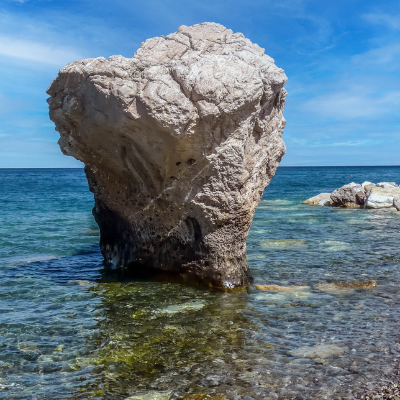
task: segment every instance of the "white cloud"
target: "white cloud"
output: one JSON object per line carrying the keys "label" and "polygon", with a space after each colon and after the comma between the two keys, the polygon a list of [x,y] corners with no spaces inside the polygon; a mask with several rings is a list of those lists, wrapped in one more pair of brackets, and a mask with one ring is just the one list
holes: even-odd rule
{"label": "white cloud", "polygon": [[316,15],[313,10],[307,7],[307,2],[300,0],[283,0],[278,2],[274,1],[270,2],[271,11],[284,18],[293,20],[293,25],[296,24],[297,35],[291,38],[291,49],[299,54],[308,55],[312,53],[319,53],[327,51],[335,46],[335,41],[333,29],[331,23],[321,14]]}
{"label": "white cloud", "polygon": [[[339,147],[353,147],[374,146],[378,145],[383,142],[380,140],[366,138],[364,139],[351,139],[345,140],[338,142],[333,141],[333,134],[320,140],[315,138],[299,139],[295,138],[287,139],[286,137],[286,144],[295,147],[316,148]],[[339,131],[338,133],[336,136],[339,136]],[[351,135],[348,132],[347,135]],[[318,136],[323,136],[322,134]]]}
{"label": "white cloud", "polygon": [[359,65],[367,65],[384,66],[390,69],[398,69],[398,63],[400,60],[400,43],[395,43],[378,48],[372,49],[366,52],[353,56],[352,61]]}
{"label": "white cloud", "polygon": [[351,140],[340,142],[335,142],[329,145],[329,146],[336,147],[351,147],[358,146],[356,147],[366,146],[370,146],[378,144],[382,142],[375,140],[366,139],[364,140]]}
{"label": "white cloud", "polygon": [[390,92],[385,94],[367,93],[357,88],[350,88],[347,90],[339,91],[326,95],[321,95],[305,102],[301,108],[308,113],[314,113],[326,118],[331,118],[335,120],[359,118],[377,118],[384,114],[397,112],[400,104],[400,92]]}
{"label": "white cloud", "polygon": [[59,66],[61,67],[68,63],[82,58],[78,53],[73,50],[64,47],[26,40],[16,39],[5,36],[0,36],[0,55],[15,58],[52,65]]}
{"label": "white cloud", "polygon": [[378,25],[383,25],[386,27],[397,30],[400,29],[400,15],[394,15],[383,13],[370,13],[362,16],[364,19],[373,24]]}

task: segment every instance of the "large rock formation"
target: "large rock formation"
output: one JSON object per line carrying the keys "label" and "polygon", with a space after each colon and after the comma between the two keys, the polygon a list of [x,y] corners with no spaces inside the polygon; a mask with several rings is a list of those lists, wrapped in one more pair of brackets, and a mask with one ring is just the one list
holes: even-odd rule
{"label": "large rock formation", "polygon": [[281,136],[286,122],[282,114],[286,93],[283,87],[287,79],[284,73],[264,51],[243,36],[215,23],[204,23],[189,27],[181,26],[176,33],[146,40],[131,59],[117,56],[76,61],[62,68],[48,90],[50,116],[61,136],[59,144],[64,154],[73,156],[84,163],[90,188],[95,198],[94,214],[101,231],[101,250],[106,260],[118,267],[139,270],[151,268],[190,275],[206,283],[224,287],[245,286],[251,279],[246,258],[246,240],[255,210],[265,188],[270,182],[285,151]]}

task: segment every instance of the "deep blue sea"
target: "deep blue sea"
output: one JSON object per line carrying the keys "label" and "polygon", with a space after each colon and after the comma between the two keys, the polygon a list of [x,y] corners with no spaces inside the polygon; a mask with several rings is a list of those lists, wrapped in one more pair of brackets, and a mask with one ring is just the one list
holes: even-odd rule
{"label": "deep blue sea", "polygon": [[[99,232],[91,213],[94,201],[82,169],[0,169],[0,399],[153,399],[157,400],[180,399],[192,394],[223,394],[229,399],[348,399],[398,378],[400,355],[400,212],[385,210],[357,210],[327,208],[303,204],[304,200],[322,192],[330,192],[347,183],[394,181],[400,184],[400,167],[280,167],[258,206],[247,242],[249,263],[257,285],[296,286],[286,291],[262,291],[252,287],[243,291],[228,293],[164,282],[121,280],[104,270],[98,244]],[[377,281],[377,288],[352,288],[351,283]]]}

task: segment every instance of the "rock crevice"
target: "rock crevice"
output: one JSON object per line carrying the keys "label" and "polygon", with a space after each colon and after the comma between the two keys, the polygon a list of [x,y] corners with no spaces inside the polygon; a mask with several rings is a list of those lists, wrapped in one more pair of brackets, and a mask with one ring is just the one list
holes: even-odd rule
{"label": "rock crevice", "polygon": [[131,59],[117,56],[76,61],[62,68],[48,90],[50,115],[60,134],[59,144],[64,154],[73,156],[84,163],[90,188],[95,198],[94,214],[101,231],[101,250],[106,260],[119,268],[141,269],[151,268],[188,274],[203,282],[224,287],[245,286],[251,279],[246,258],[246,240],[255,209],[265,188],[270,182],[285,151],[281,136],[286,122],[282,114],[286,95],[284,87],[287,77],[261,49],[244,37],[218,24],[205,23],[189,27],[181,26],[175,34],[146,40]]}

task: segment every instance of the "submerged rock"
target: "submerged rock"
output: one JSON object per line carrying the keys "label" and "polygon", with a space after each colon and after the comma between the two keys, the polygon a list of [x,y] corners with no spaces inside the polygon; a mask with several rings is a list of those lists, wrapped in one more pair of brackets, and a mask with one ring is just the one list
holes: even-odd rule
{"label": "submerged rock", "polygon": [[[337,189],[330,194],[326,193],[322,193],[307,200],[304,202],[313,205],[352,208],[368,208],[372,209],[376,208],[390,208],[400,211],[400,186],[393,182],[381,182],[376,184],[366,181],[365,183],[359,184],[353,182],[338,189]],[[326,201],[329,194],[330,202]]]}
{"label": "submerged rock", "polygon": [[323,359],[334,356],[339,356],[345,353],[349,349],[346,347],[340,347],[336,345],[332,344],[320,344],[322,345],[310,346],[306,346],[298,348],[291,352],[290,354],[296,357],[313,358]]}
{"label": "submerged rock", "polygon": [[185,303],[181,304],[170,305],[170,306],[164,308],[157,311],[158,313],[173,314],[190,311],[196,311],[202,309],[206,304],[207,303],[203,300],[192,300]]}
{"label": "submerged rock", "polygon": [[251,279],[246,258],[246,240],[255,210],[265,188],[270,182],[285,151],[285,147],[281,137],[285,124],[283,115],[286,93],[282,86],[288,81],[283,71],[275,66],[273,59],[264,54],[264,50],[243,36],[215,23],[204,23],[190,27],[181,26],[176,33],[146,40],[131,59],[117,56],[76,61],[62,68],[48,90],[50,116],[61,136],[59,144],[64,154],[73,156],[84,163],[90,188],[95,198],[94,214],[100,229],[100,246],[105,259],[117,268],[141,271],[152,268],[191,275],[203,282],[224,287],[245,286]]}
{"label": "submerged rock", "polygon": [[78,286],[96,285],[96,282],[93,282],[81,280],[76,280],[72,281],[68,281],[67,284],[70,285],[80,285]]}
{"label": "submerged rock", "polygon": [[254,286],[259,290],[268,291],[286,291],[284,292],[291,291],[298,291],[310,289],[310,287],[308,286],[288,286],[270,285],[258,285]]}
{"label": "submerged rock", "polygon": [[340,241],[330,240],[326,240],[328,241],[321,242],[320,245],[324,247],[322,247],[322,251],[327,252],[334,252],[348,250],[352,249],[352,248],[349,243]]}
{"label": "submerged rock", "polygon": [[262,248],[271,249],[280,248],[285,249],[285,248],[289,249],[298,248],[307,248],[308,246],[305,240],[301,239],[279,239],[277,240],[264,240],[260,241],[260,245]]}
{"label": "submerged rock", "polygon": [[320,283],[315,286],[318,290],[330,293],[339,293],[346,292],[357,289],[376,289],[377,285],[376,281],[372,280],[368,281],[347,283],[349,282],[340,282]]}
{"label": "submerged rock", "polygon": [[226,396],[222,394],[218,394],[211,396],[201,393],[197,393],[199,394],[194,394],[186,396],[185,396],[183,400],[227,400]]}
{"label": "submerged rock", "polygon": [[150,391],[141,395],[134,395],[127,398],[124,400],[168,400],[172,397],[173,391],[164,391],[160,392],[154,391]]}

